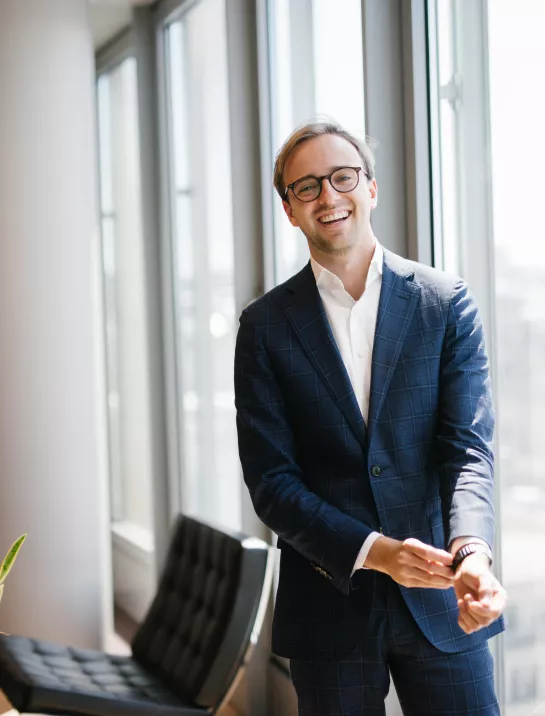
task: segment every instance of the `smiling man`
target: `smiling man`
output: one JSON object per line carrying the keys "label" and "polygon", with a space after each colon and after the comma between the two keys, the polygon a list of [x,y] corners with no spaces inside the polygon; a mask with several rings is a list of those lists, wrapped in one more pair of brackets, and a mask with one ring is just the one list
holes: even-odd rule
{"label": "smiling man", "polygon": [[300,228],[307,239],[311,260],[302,271],[252,304],[241,315],[235,359],[235,386],[240,459],[257,515],[277,534],[281,560],[273,626],[273,652],[289,658],[301,716],[382,715],[391,673],[405,714],[421,716],[447,714],[499,715],[493,680],[493,663],[486,639],[502,631],[506,594],[491,570],[494,529],[493,490],[493,419],[488,362],[478,310],[463,280],[397,256],[384,248],[373,235],[370,218],[379,198],[370,148],[336,124],[321,123],[304,126],[290,136],[277,156],[274,181],[290,223]]}

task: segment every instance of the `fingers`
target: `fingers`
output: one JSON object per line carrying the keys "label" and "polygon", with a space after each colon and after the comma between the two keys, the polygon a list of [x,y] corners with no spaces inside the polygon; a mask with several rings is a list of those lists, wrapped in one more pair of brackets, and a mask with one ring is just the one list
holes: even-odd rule
{"label": "fingers", "polygon": [[486,580],[485,582],[481,581],[481,584],[478,589],[478,596],[479,598],[478,603],[483,606],[489,606],[491,603],[495,593],[494,590],[493,580]]}
{"label": "fingers", "polygon": [[407,576],[411,576],[424,582],[426,586],[445,589],[452,587],[454,582],[454,577],[451,570],[447,567],[433,563],[429,563],[411,556],[405,567]]}
{"label": "fingers", "polygon": [[400,582],[405,586],[444,589],[452,588],[454,579],[452,572],[447,568],[440,565],[430,564],[410,554],[405,554],[400,557],[400,565],[399,570]]}
{"label": "fingers", "polygon": [[490,603],[500,586],[494,575],[490,572],[488,568],[483,573],[477,574],[466,573],[462,567],[456,574],[454,584],[455,590],[458,598],[463,598],[466,593],[470,593],[475,601],[485,606]]}
{"label": "fingers", "polygon": [[432,588],[439,589],[448,589],[452,587],[452,580],[436,575],[422,571],[422,570],[406,568],[401,571],[399,582],[405,586],[410,587]]}
{"label": "fingers", "polygon": [[492,597],[486,600],[485,602],[472,600],[468,603],[468,607],[472,615],[483,625],[487,625],[494,621],[503,613],[506,603],[506,594],[502,587],[494,593]]}
{"label": "fingers", "polygon": [[406,540],[399,554],[399,563],[403,586],[430,588],[447,589],[453,585],[454,577],[451,569],[443,563],[451,560],[450,554],[427,545],[413,538]]}
{"label": "fingers", "polygon": [[472,599],[470,595],[466,595],[466,598],[460,599],[458,600],[459,614],[458,623],[459,625],[465,633],[470,634],[480,629],[482,625],[478,621],[470,610],[468,598]]}
{"label": "fingers", "polygon": [[433,547],[413,538],[409,538],[404,541],[403,544],[407,549],[417,556],[424,560],[431,562],[437,562],[444,565],[451,565],[453,557],[449,552]]}
{"label": "fingers", "polygon": [[[452,588],[452,582],[442,577],[430,574],[426,575],[426,573],[415,570],[411,573],[404,576],[402,575],[399,583],[406,587],[417,588],[430,588],[446,590]],[[423,574],[422,578],[419,574]]]}
{"label": "fingers", "polygon": [[467,633],[471,633],[489,625],[501,615],[505,607],[506,601],[506,594],[504,589],[500,587],[493,595],[491,599],[485,604],[474,599],[472,595],[468,593],[463,598],[458,600],[458,604],[460,611],[458,622],[461,628]]}
{"label": "fingers", "polygon": [[395,564],[389,574],[398,582],[407,587],[447,589],[453,586],[454,575],[446,563],[450,563],[452,559],[450,554],[446,552],[427,545],[415,539],[411,538],[401,543],[397,551]]}

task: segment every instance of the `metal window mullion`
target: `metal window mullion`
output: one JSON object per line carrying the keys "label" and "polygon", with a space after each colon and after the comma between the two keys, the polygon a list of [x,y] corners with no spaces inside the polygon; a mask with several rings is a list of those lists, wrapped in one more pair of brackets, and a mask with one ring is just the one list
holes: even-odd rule
{"label": "metal window mullion", "polygon": [[117,34],[105,44],[96,51],[95,58],[95,67],[97,76],[109,72],[119,65],[126,59],[134,55],[134,35],[132,27],[127,27]]}
{"label": "metal window mullion", "polygon": [[429,265],[433,264],[432,205],[432,192],[430,152],[430,122],[429,101],[427,17],[425,0],[405,0],[401,4],[403,61],[403,75],[406,191],[408,257]]}
{"label": "metal window mullion", "polygon": [[261,185],[263,259],[263,291],[272,289],[275,285],[275,237],[274,198],[272,182],[274,160],[272,146],[274,107],[274,100],[272,88],[274,87],[274,70],[270,55],[271,29],[269,0],[256,0],[256,24],[257,46],[259,118]]}
{"label": "metal window mullion", "polygon": [[405,257],[408,252],[407,229],[407,213],[404,110],[403,93],[402,20],[401,3],[381,0],[362,0],[362,19],[365,103],[365,127],[367,135],[378,141],[377,158],[377,179],[379,190],[378,208],[373,211],[372,224],[377,237],[385,247]]}
{"label": "metal window mullion", "polygon": [[157,73],[156,35],[154,29],[153,18],[150,7],[133,8],[133,38],[135,55],[137,62],[138,104],[138,118],[140,131],[141,207],[144,245],[146,336],[149,360],[151,455],[153,532],[155,549],[155,577],[158,578],[167,550],[169,538],[168,509],[168,464],[166,456],[166,395],[164,375],[164,361],[165,344],[162,328],[162,268],[161,263],[159,174],[160,170],[160,148],[156,107],[158,78]]}
{"label": "metal window mullion", "polygon": [[177,367],[177,358],[178,352],[176,330],[179,318],[175,297],[175,272],[176,260],[172,238],[175,225],[174,173],[172,163],[170,120],[171,114],[169,86],[170,82],[167,29],[165,24],[156,18],[156,49],[158,80],[160,171],[159,183],[161,202],[161,225],[160,229],[162,266],[162,292],[164,355],[165,376],[164,381],[166,397],[165,404],[166,414],[168,469],[168,492],[169,516],[171,524],[182,508],[180,477],[183,466],[183,437],[179,379]]}
{"label": "metal window mullion", "polygon": [[178,20],[188,11],[198,4],[202,0],[160,0],[151,7],[154,17],[155,24],[157,28],[161,27],[165,28],[170,24]]}
{"label": "metal window mullion", "polygon": [[443,269],[444,265],[443,236],[444,232],[443,223],[442,196],[443,192],[442,171],[442,158],[440,112],[440,98],[438,43],[437,12],[437,0],[429,0],[427,21],[428,33],[428,73],[430,105],[430,153],[431,181],[430,192],[432,207],[433,264],[436,268]]}

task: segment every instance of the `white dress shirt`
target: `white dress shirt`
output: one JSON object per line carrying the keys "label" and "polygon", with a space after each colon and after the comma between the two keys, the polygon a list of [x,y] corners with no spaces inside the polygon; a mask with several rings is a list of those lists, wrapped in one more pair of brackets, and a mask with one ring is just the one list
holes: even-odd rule
{"label": "white dress shirt", "polygon": [[[373,347],[382,280],[384,252],[380,243],[376,241],[375,250],[370,265],[363,294],[357,301],[345,290],[342,280],[333,273],[319,264],[311,256],[311,264],[320,296],[334,337],[348,375],[364,420],[368,424],[369,402]],[[364,567],[369,552],[380,533],[372,532],[364,542],[355,562],[353,572]],[[479,538],[461,537],[454,541],[451,547],[452,554],[467,542],[483,542]]]}
{"label": "white dress shirt", "polygon": [[[382,280],[383,260],[383,249],[377,240],[369,269],[363,294],[357,301],[345,290],[342,280],[337,276],[311,258],[311,264],[320,296],[334,337],[348,375],[364,420],[368,422],[370,388],[373,346]],[[363,568],[370,548],[381,533],[372,532],[364,542],[354,565],[354,571]]]}

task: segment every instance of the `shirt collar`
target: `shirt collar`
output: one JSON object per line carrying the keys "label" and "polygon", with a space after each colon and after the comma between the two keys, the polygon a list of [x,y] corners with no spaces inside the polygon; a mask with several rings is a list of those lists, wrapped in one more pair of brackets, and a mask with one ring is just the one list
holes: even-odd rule
{"label": "shirt collar", "polygon": [[[311,257],[311,265],[315,278],[317,286],[332,291],[341,289],[345,292],[345,289],[342,281],[338,276],[321,265]],[[365,290],[375,280],[382,275],[384,254],[383,249],[379,242],[376,240],[374,253],[370,265],[366,281]]]}

